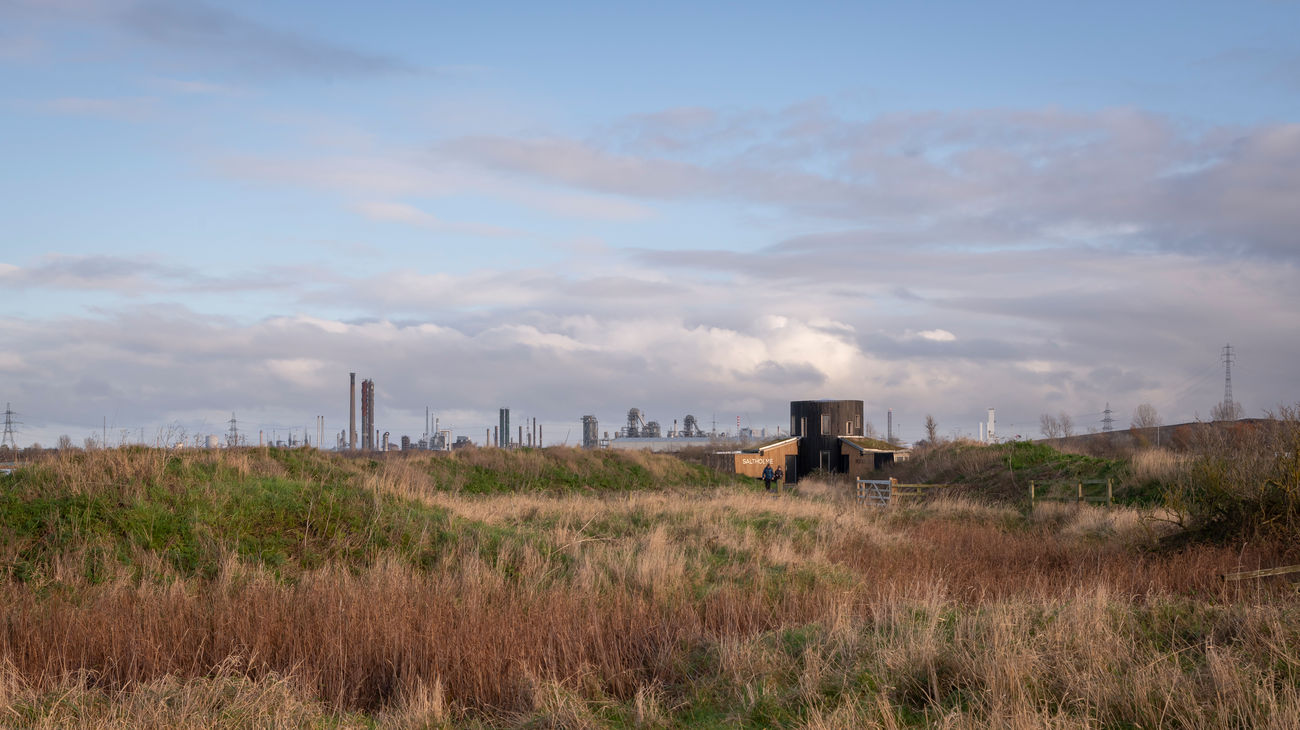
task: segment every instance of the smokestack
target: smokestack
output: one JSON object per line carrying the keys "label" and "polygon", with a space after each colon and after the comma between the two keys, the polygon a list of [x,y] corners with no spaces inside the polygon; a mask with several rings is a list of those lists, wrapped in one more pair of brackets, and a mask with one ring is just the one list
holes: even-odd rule
{"label": "smokestack", "polygon": [[518,436],[518,444],[521,448],[523,445],[523,439],[522,424],[518,428],[519,435]]}
{"label": "smokestack", "polygon": [[357,446],[356,415],[356,387],[355,372],[350,372],[350,379],[349,410],[349,450],[355,451]]}
{"label": "smokestack", "polygon": [[893,442],[892,425],[892,408],[889,408],[887,412],[887,441],[891,443]]}
{"label": "smokestack", "polygon": [[542,426],[538,425],[538,447],[541,448],[542,446]]}
{"label": "smokestack", "polygon": [[996,443],[995,416],[995,408],[988,408],[987,430],[986,431],[987,441],[991,443]]}

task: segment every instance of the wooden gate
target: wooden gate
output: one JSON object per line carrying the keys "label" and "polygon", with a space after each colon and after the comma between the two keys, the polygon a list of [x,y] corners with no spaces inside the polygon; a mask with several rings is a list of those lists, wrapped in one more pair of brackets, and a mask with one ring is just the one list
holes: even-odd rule
{"label": "wooden gate", "polygon": [[892,480],[878,480],[856,479],[857,500],[861,503],[884,506],[889,504],[892,491]]}

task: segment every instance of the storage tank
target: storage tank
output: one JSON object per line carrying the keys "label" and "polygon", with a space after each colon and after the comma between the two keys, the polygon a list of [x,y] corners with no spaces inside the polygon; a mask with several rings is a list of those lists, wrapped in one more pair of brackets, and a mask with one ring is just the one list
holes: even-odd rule
{"label": "storage tank", "polygon": [[219,448],[219,437],[216,435],[206,435],[206,448],[211,449],[215,449]]}
{"label": "storage tank", "polygon": [[588,449],[598,448],[600,443],[598,421],[595,415],[586,415],[582,417],[583,448]]}

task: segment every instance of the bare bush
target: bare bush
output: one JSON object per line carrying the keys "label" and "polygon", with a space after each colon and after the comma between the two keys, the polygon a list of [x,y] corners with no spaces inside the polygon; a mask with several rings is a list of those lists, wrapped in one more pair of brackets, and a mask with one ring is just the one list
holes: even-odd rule
{"label": "bare bush", "polygon": [[1282,407],[1262,425],[1231,430],[1208,428],[1197,430],[1193,445],[1196,455],[1170,492],[1171,506],[1188,515],[1190,528],[1199,536],[1229,542],[1267,541],[1285,546],[1288,555],[1300,556],[1300,407]]}

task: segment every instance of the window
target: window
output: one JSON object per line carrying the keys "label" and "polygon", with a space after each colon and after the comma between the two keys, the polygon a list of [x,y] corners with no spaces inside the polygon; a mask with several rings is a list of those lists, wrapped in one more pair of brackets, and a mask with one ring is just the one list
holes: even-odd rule
{"label": "window", "polygon": [[828,435],[831,433],[830,414],[821,414],[820,435]]}
{"label": "window", "polygon": [[852,421],[846,421],[845,424],[844,435],[849,436],[853,435],[852,426]]}
{"label": "window", "polygon": [[799,436],[807,436],[807,417],[801,417],[800,421],[800,425]]}
{"label": "window", "polygon": [[791,435],[799,435],[796,429],[796,419],[794,415],[791,415],[791,422],[790,431]]}
{"label": "window", "polygon": [[831,467],[831,462],[830,451],[826,450],[820,451],[820,468],[824,471],[830,471]]}

